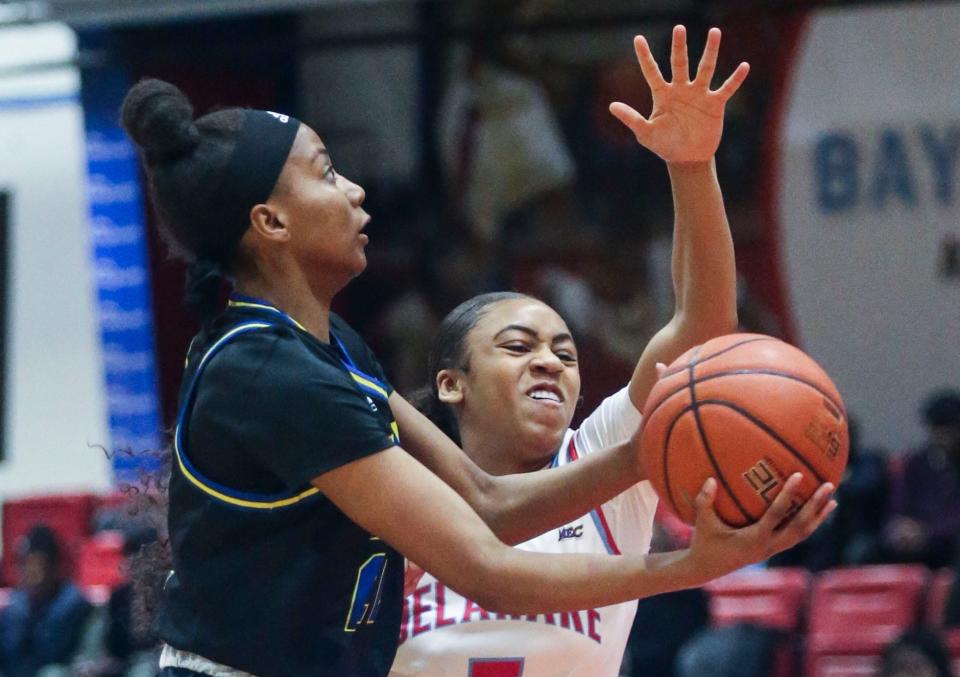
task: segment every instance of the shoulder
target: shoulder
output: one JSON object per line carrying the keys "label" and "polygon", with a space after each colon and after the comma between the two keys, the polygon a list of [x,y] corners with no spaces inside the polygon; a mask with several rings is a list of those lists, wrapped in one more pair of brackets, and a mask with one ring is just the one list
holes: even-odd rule
{"label": "shoulder", "polygon": [[281,390],[288,391],[320,383],[349,383],[349,379],[333,356],[322,350],[309,347],[291,328],[280,326],[259,327],[221,339],[222,343],[207,351],[204,382],[229,387],[240,387],[251,384],[261,391]]}
{"label": "shoulder", "polygon": [[588,454],[603,448],[626,441],[636,432],[642,420],[642,414],[637,409],[630,398],[628,386],[620,390],[604,399],[600,405],[584,419],[575,433],[575,443],[582,454]]}

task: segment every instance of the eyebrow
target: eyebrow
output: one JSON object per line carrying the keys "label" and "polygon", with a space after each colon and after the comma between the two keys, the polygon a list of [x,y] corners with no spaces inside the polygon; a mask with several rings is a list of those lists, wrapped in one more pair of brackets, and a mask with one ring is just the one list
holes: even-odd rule
{"label": "eyebrow", "polygon": [[[519,331],[528,335],[535,340],[539,340],[539,334],[531,328],[517,324],[510,324],[503,328],[494,335],[493,339],[495,340],[502,334],[509,331]],[[573,342],[573,338],[571,334],[567,333],[560,333],[553,336],[551,343],[555,343],[565,341]]]}

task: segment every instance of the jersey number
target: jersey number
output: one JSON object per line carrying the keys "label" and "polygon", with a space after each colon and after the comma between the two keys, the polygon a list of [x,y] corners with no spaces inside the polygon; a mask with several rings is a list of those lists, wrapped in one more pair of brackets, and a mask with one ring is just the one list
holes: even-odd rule
{"label": "jersey number", "polygon": [[385,553],[378,553],[373,555],[359,568],[355,585],[351,607],[347,616],[345,631],[353,632],[363,623],[371,624],[375,622],[380,606],[384,571],[387,559]]}
{"label": "jersey number", "polygon": [[475,658],[469,659],[468,668],[468,677],[521,677],[523,673],[524,662],[524,658],[520,657],[514,657],[510,658]]}

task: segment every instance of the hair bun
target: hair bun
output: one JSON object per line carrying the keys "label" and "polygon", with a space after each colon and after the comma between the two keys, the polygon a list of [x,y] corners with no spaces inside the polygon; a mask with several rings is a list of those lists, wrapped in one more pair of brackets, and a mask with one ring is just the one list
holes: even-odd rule
{"label": "hair bun", "polygon": [[192,152],[200,142],[200,134],[193,122],[193,108],[186,96],[175,86],[159,79],[144,79],[130,89],[123,102],[121,110],[122,125],[133,140],[142,150],[147,163],[153,165],[173,161]]}

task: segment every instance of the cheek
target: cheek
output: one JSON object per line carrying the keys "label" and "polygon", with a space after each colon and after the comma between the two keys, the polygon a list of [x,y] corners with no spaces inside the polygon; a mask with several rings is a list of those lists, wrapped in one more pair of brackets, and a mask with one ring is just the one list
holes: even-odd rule
{"label": "cheek", "polygon": [[474,400],[483,400],[483,406],[503,409],[503,405],[517,394],[517,378],[514,369],[505,361],[491,360],[482,364],[473,365],[470,391]]}

